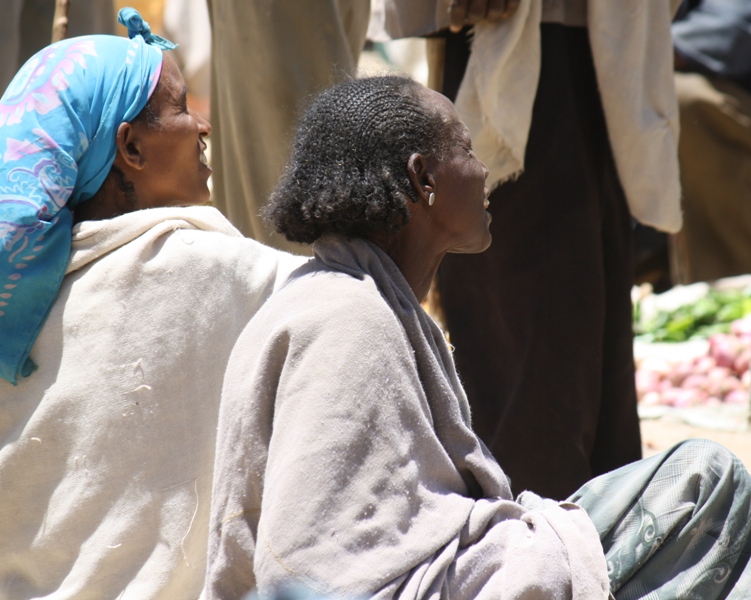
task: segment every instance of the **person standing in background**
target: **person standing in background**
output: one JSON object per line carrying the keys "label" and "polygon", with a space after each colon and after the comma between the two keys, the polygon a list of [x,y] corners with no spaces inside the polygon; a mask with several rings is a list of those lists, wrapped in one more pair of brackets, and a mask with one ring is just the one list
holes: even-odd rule
{"label": "person standing in background", "polygon": [[684,214],[684,229],[674,240],[672,261],[673,279],[677,284],[704,281],[751,272],[751,106],[751,3],[746,0],[692,0],[683,2],[672,28],[676,67],[675,82],[680,108],[682,133],[679,148]]}
{"label": "person standing in background", "polygon": [[187,101],[189,106],[207,120],[210,118],[210,81],[211,37],[210,22],[206,0],[166,0],[163,15],[163,26],[165,35],[179,45],[174,51],[175,59],[185,78],[188,89]]}
{"label": "person standing in background", "polygon": [[[473,409],[473,426],[509,476],[515,493],[526,490],[562,500],[590,478],[641,458],[641,445],[634,384],[630,290],[633,282],[632,218],[673,233],[681,227],[677,157],[677,107],[673,88],[670,25],[677,1],[537,0],[386,0],[384,27],[393,37],[430,34],[451,27],[447,35],[443,91],[456,102],[475,143],[474,152],[490,167],[489,185],[500,184],[490,196],[493,244],[483,255],[447,255],[438,273],[438,287],[457,366]],[[475,25],[472,52],[468,51],[467,27]]]}
{"label": "person standing in background", "polygon": [[[55,5],[55,0],[3,0],[3,17],[0,21],[0,93],[1,96],[16,73],[29,57],[50,43]],[[68,15],[69,20],[68,37],[73,37],[90,34],[114,34],[116,24],[112,0],[70,0]]]}
{"label": "person standing in background", "polygon": [[313,2],[290,0],[261,0],[250,2],[231,0],[208,0],[213,33],[211,109],[213,132],[213,202],[243,234],[277,248],[299,252],[303,248],[267,231],[258,214],[281,174],[288,157],[289,146],[298,114],[307,98],[347,76],[354,76],[359,56],[364,44],[370,13],[370,0],[321,0]]}

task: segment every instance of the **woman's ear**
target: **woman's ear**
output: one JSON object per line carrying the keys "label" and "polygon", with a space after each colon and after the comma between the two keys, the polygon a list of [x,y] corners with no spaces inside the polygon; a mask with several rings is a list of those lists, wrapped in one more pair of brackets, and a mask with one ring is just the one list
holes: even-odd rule
{"label": "woman's ear", "polygon": [[409,157],[407,167],[408,176],[413,187],[416,191],[419,197],[427,201],[431,193],[435,191],[435,180],[433,174],[433,161],[418,153],[414,153]]}
{"label": "woman's ear", "polygon": [[116,133],[116,149],[117,147],[116,163],[120,169],[129,169],[142,170],[145,164],[145,159],[142,152],[142,140],[138,134],[138,130],[131,123],[123,122],[118,127]]}

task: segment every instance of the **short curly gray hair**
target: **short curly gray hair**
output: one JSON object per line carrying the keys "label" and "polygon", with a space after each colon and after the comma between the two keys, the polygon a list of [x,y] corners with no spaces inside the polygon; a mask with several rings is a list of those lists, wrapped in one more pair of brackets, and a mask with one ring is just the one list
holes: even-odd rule
{"label": "short curly gray hair", "polygon": [[291,159],[263,214],[266,220],[290,241],[310,243],[327,233],[341,233],[351,237],[362,237],[375,232],[394,233],[409,221],[408,199],[416,202],[418,197],[408,177],[407,162],[413,153],[440,157],[449,139],[448,128],[439,114],[421,98],[424,88],[412,79],[398,76],[388,76],[352,80],[333,86],[318,96],[302,117],[295,139]]}

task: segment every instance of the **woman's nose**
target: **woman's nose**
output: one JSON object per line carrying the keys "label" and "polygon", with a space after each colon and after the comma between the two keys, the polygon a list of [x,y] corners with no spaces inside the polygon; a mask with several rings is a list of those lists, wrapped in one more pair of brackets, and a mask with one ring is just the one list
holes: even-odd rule
{"label": "woman's nose", "polygon": [[203,137],[208,137],[211,135],[212,129],[210,122],[195,111],[191,111],[192,115],[196,120],[198,124],[199,130],[199,134]]}

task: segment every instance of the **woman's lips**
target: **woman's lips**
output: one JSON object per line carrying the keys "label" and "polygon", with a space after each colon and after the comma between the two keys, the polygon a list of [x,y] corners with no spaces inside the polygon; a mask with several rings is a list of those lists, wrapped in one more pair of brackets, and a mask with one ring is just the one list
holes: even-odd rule
{"label": "woman's lips", "polygon": [[199,160],[204,166],[209,167],[208,160],[205,151],[207,150],[207,146],[205,142],[201,139],[199,142]]}
{"label": "woman's lips", "polygon": [[198,167],[204,169],[206,173],[212,173],[213,171],[211,167],[208,163],[208,161],[206,155],[202,152],[199,157],[199,161],[202,167]]}

